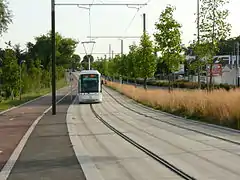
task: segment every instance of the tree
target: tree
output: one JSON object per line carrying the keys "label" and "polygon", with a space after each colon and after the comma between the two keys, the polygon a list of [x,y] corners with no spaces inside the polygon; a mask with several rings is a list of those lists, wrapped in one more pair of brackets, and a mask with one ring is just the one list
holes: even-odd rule
{"label": "tree", "polygon": [[124,54],[121,56],[117,55],[116,57],[118,57],[119,61],[118,63],[119,67],[119,71],[120,75],[128,78],[129,76],[130,71],[131,73],[131,69],[129,69],[129,60],[125,54]]}
{"label": "tree", "polygon": [[82,62],[84,62],[88,63],[89,57],[90,59],[91,64],[94,60],[93,56],[91,55],[85,55],[83,58]]}
{"label": "tree", "polygon": [[[51,47],[51,35],[52,34],[49,33],[42,35],[35,38],[36,43],[34,45],[30,43],[27,44],[31,54],[31,57],[36,59],[37,58],[41,60],[41,64],[45,67],[43,68],[50,70],[51,64],[51,54],[52,56]],[[78,43],[76,40],[70,38],[66,38],[61,35],[62,34],[56,33],[56,64],[64,67],[67,68],[71,65],[71,58],[75,50]]]}
{"label": "tree", "polygon": [[13,49],[15,52],[18,64],[20,64],[21,61],[26,59],[25,58],[24,50],[21,49],[20,44],[15,44],[13,47]]}
{"label": "tree", "polygon": [[107,76],[109,76],[109,64],[107,60],[106,61],[106,57],[102,62],[103,62],[103,66],[102,64],[103,70],[103,74]]}
{"label": "tree", "polygon": [[147,78],[152,77],[153,77],[156,70],[156,59],[154,53],[153,44],[151,40],[150,41],[150,37],[148,34],[144,33],[141,38],[140,42],[140,46],[138,50],[139,56],[138,61],[134,62],[136,63],[135,66],[137,66],[139,69],[139,73],[140,77],[144,79],[144,87],[146,90],[147,86]]}
{"label": "tree", "polygon": [[129,46],[129,51],[130,49],[128,56],[127,54],[128,64],[128,78],[132,77],[133,79],[134,77],[135,83],[136,85],[136,78],[139,77],[138,64],[139,60],[139,56],[138,51],[139,53],[138,47],[134,44]]}
{"label": "tree", "polygon": [[93,62],[92,64],[92,68],[99,71],[103,76],[104,74],[104,66],[103,59],[99,59],[98,57],[98,61]]}
{"label": "tree", "polygon": [[223,55],[235,53],[233,54],[236,55],[236,42],[240,42],[240,36],[237,37],[231,38],[230,38],[226,40],[221,40],[219,44],[219,52],[218,50],[217,55]]}
{"label": "tree", "polygon": [[[51,62],[52,58],[51,49],[51,37],[50,32],[39,36],[35,38],[35,42],[28,42],[26,45],[27,51],[22,50],[19,44],[12,45],[11,41],[5,43],[7,46],[6,50],[0,49],[0,58],[2,59],[1,63],[0,70],[1,89],[7,99],[13,92],[15,96],[19,93],[20,81],[19,73],[20,67],[19,60],[25,60],[21,67],[21,81],[22,93],[35,92],[39,91],[42,88],[49,88],[51,81]],[[76,46],[78,42],[70,38],[66,38],[62,36],[58,33],[56,33],[56,79],[59,80],[63,78],[65,73],[65,68],[73,64],[74,67],[78,66],[80,59],[78,55],[74,54]]]}
{"label": "tree", "polygon": [[11,11],[8,6],[9,2],[8,4],[8,1],[4,0],[1,0],[0,3],[0,12],[1,10],[0,17],[0,35],[1,35],[7,31],[8,30],[8,26],[11,22],[12,24],[12,16],[13,16]]}
{"label": "tree", "polygon": [[76,68],[80,67],[80,65],[81,57],[79,55],[75,54],[73,54],[71,59],[72,61],[72,68],[74,69],[78,69]]}
{"label": "tree", "polygon": [[164,60],[160,57],[161,58],[157,58],[157,66],[155,74],[157,75],[158,74],[164,74],[168,72],[168,69],[165,61],[162,61]]}
{"label": "tree", "polygon": [[88,69],[88,62],[90,58],[90,63],[93,63],[94,61],[94,57],[91,55],[86,55],[83,57],[83,61],[82,59],[81,64],[82,66],[85,70]]}
{"label": "tree", "polygon": [[225,5],[230,1],[226,0],[211,0],[213,1],[205,0],[200,1],[202,2],[200,9],[200,27],[199,25],[200,31],[200,44],[197,44],[199,51],[198,49],[197,55],[200,56],[205,57],[206,61],[206,63],[210,65],[210,81],[209,83],[211,89],[212,85],[212,72],[213,62],[214,64],[213,56],[215,56],[219,50],[219,45],[222,40],[224,40],[230,35],[231,25],[226,21],[229,14],[229,11],[226,9],[224,9],[224,5]]}
{"label": "tree", "polygon": [[15,53],[12,49],[6,49],[4,53],[4,57],[2,71],[3,74],[2,79],[3,85],[3,89],[6,93],[7,98],[8,97],[10,96],[13,91],[14,95],[18,94],[19,82],[19,67],[17,63],[17,59]]}
{"label": "tree", "polygon": [[160,52],[162,60],[165,64],[167,67],[168,73],[167,71],[169,82],[169,91],[171,90],[170,87],[171,83],[170,82],[170,73],[174,73],[173,72],[178,70],[180,64],[183,60],[183,56],[181,55],[182,49],[181,35],[180,31],[181,25],[174,19],[173,14],[173,13],[175,9],[172,5],[168,5],[164,11],[161,14],[158,22],[155,23],[155,27],[157,31],[154,35],[157,47]]}
{"label": "tree", "polygon": [[59,34],[59,39],[58,37],[59,42],[57,44],[57,52],[56,61],[57,65],[61,65],[65,67],[65,68],[69,67],[69,66],[72,62],[71,63],[72,55],[73,55],[75,50],[78,43],[76,40],[69,38],[65,38]]}

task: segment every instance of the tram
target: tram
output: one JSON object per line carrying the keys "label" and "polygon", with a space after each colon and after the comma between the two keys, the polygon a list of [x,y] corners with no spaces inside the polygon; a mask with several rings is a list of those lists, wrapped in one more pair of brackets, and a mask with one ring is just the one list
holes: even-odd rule
{"label": "tram", "polygon": [[101,74],[96,70],[82,70],[79,75],[78,84],[78,96],[79,104],[82,103],[87,103],[102,102],[102,87]]}

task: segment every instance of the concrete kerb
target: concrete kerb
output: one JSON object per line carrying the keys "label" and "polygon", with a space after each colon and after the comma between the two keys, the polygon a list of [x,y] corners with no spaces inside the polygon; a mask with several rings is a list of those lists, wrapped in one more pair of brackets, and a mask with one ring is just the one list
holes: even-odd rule
{"label": "concrete kerb", "polygon": [[[18,158],[31,134],[35,128],[36,126],[45,114],[49,112],[52,108],[52,106],[51,106],[47,109],[34,121],[25,134],[22,138],[13,152],[7,162],[4,166],[0,172],[0,180],[7,180],[8,177]],[[57,104],[59,103],[68,96],[71,92],[68,92],[68,93],[61,98],[61,99],[56,102]],[[75,87],[74,89],[76,89]]]}
{"label": "concrete kerb", "polygon": [[74,106],[76,102],[78,97],[76,96],[74,100],[68,109],[66,119],[67,127],[69,136],[75,155],[77,158],[79,165],[81,166],[84,173],[86,179],[89,180],[104,180],[104,179],[96,166],[92,161],[90,157],[90,155],[82,143],[81,140],[78,135],[76,127],[76,118],[74,115]]}

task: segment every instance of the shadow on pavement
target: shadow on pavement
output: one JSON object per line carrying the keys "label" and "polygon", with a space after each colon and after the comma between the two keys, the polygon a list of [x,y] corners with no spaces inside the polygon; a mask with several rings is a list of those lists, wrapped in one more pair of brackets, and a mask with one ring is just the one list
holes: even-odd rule
{"label": "shadow on pavement", "polygon": [[[18,161],[18,167],[15,171],[15,174],[22,173],[26,173],[30,172],[32,173],[40,171],[43,171],[47,169],[51,169],[51,170],[59,168],[63,168],[65,167],[70,169],[75,168],[77,168],[76,163],[76,157],[75,155],[71,155],[71,156],[60,157],[56,158],[42,159],[34,159],[25,161],[23,160]],[[115,163],[117,160],[118,159],[114,156],[91,156],[93,157],[87,156],[81,156],[79,157],[81,160],[81,164],[87,164],[92,163],[88,160],[90,159],[95,163]]]}

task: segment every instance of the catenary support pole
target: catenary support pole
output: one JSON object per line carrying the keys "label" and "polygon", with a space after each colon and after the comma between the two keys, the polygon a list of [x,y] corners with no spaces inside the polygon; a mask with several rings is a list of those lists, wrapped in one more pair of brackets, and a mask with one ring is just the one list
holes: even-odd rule
{"label": "catenary support pole", "polygon": [[52,47],[52,115],[56,115],[56,60],[55,62],[56,58],[56,54],[55,39],[55,0],[52,0],[51,3],[52,8],[51,9],[51,13],[52,29],[51,35]]}

